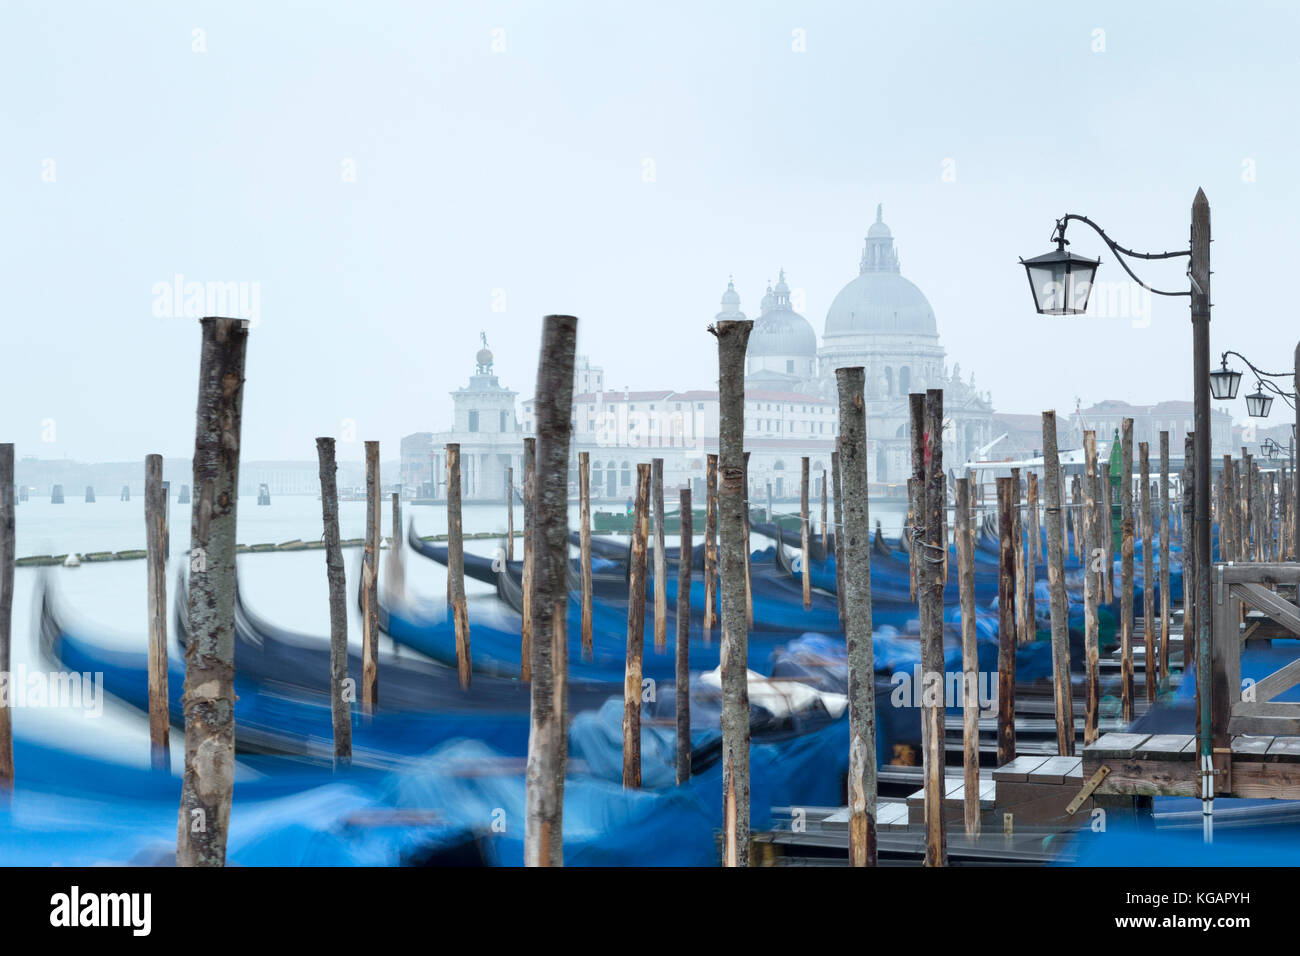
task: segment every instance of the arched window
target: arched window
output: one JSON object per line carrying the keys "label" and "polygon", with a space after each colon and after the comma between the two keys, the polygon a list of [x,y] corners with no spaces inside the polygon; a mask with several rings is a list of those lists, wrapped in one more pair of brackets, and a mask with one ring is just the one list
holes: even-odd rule
{"label": "arched window", "polygon": [[625,460],[621,466],[621,483],[625,488],[631,485],[631,478],[630,463]]}
{"label": "arched window", "polygon": [[773,470],[784,470],[785,467],[783,461],[778,460],[773,466]]}
{"label": "arched window", "polygon": [[907,395],[910,383],[910,368],[905,366],[899,370],[898,383],[899,381],[899,395]]}

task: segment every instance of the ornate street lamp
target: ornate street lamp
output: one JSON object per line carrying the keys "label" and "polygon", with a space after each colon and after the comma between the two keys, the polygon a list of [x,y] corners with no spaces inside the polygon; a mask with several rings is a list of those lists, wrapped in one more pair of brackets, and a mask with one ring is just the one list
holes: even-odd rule
{"label": "ornate street lamp", "polygon": [[1020,259],[1026,270],[1037,313],[1057,316],[1085,313],[1095,274],[1101,259],[1093,260],[1066,251],[1065,246],[1069,244],[1065,237],[1066,218],[1057,221],[1057,230],[1052,240],[1057,243],[1057,249],[1028,260]]}
{"label": "ornate street lamp", "polygon": [[1251,417],[1264,418],[1268,416],[1274,398],[1264,393],[1262,383],[1257,383],[1257,391],[1246,396],[1247,411]]}
{"label": "ornate street lamp", "polygon": [[1232,400],[1236,397],[1241,379],[1243,374],[1227,367],[1225,352],[1220,369],[1210,373],[1210,384],[1212,396],[1217,400]]}

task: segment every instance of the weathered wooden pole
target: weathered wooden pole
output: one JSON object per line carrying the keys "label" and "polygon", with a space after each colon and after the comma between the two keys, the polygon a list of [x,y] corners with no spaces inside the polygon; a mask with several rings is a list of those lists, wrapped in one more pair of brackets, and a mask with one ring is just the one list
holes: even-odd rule
{"label": "weathered wooden pole", "polygon": [[[1113,532],[1112,486],[1109,461],[1100,462],[1100,474],[1095,483],[1094,506],[1099,511],[1097,527],[1104,530],[1100,538],[1105,550],[1105,566],[1102,573],[1101,590],[1098,598],[1107,603],[1114,603],[1115,553],[1115,536]],[[1104,507],[1104,514],[1100,513]]]}
{"label": "weathered wooden pole", "polygon": [[679,786],[688,781],[691,774],[690,687],[689,655],[691,612],[691,586],[693,551],[691,490],[688,485],[680,489],[680,511],[681,515],[676,617],[675,695],[676,741],[676,781]]}
{"label": "weathered wooden pole", "polygon": [[[769,480],[766,484],[766,508],[767,520],[769,523],[776,524],[775,514],[773,504],[772,484]],[[778,540],[779,538],[779,530],[778,532]]]}
{"label": "weathered wooden pole", "polygon": [[471,638],[465,591],[462,512],[461,497],[460,443],[449,443],[445,447],[447,478],[448,548],[447,571],[449,583],[449,611],[454,621],[457,667],[459,683],[463,691],[471,687]]}
{"label": "weathered wooden pole", "polygon": [[628,600],[623,730],[623,787],[635,789],[641,787],[641,698],[642,694],[646,583],[646,554],[649,531],[651,465],[638,463],[629,564],[629,596]]}
{"label": "weathered wooden pole", "polygon": [[535,565],[534,552],[534,518],[536,487],[536,438],[524,438],[523,466],[524,470],[523,488],[524,506],[524,549],[522,573],[521,646],[521,679],[526,682],[532,680],[532,634],[533,630],[532,599],[533,590],[532,583]]}
{"label": "weathered wooden pole", "polygon": [[[506,562],[514,562],[514,500],[513,467],[507,465],[506,472],[505,488],[507,515],[506,556]],[[580,452],[580,457],[585,454]]]}
{"label": "weathered wooden pole", "polygon": [[973,841],[980,833],[978,654],[974,582],[974,562],[971,523],[969,478],[957,478],[955,492],[955,519],[962,643],[963,693],[962,701],[963,717],[964,824],[967,837]]}
{"label": "weathered wooden pole", "polygon": [[1028,642],[1028,624],[1026,620],[1025,570],[1024,547],[1022,537],[1022,502],[1020,469],[1013,467],[1011,471],[1012,486],[1012,544],[1016,571],[1015,580],[1015,620],[1017,645]]}
{"label": "weathered wooden pole", "polygon": [[352,753],[351,700],[355,699],[355,693],[349,681],[348,660],[346,585],[345,567],[340,541],[335,440],[330,437],[317,437],[316,442],[318,455],[330,620],[330,691],[334,763],[336,767],[350,765]]}
{"label": "weathered wooden pole", "polygon": [[1145,690],[1148,703],[1155,703],[1159,660],[1155,641],[1156,627],[1154,619],[1155,607],[1155,574],[1153,558],[1153,530],[1150,474],[1149,443],[1139,442],[1141,529],[1143,549],[1143,607],[1145,674]]}
{"label": "weathered wooden pole", "polygon": [[[1197,563],[1195,526],[1196,514],[1194,498],[1196,483],[1195,476],[1194,433],[1188,432],[1185,436],[1182,488],[1182,553],[1183,587],[1183,675],[1188,674],[1196,659],[1194,651],[1197,631],[1196,612],[1197,578],[1198,570]],[[1223,543],[1222,534],[1223,527],[1220,521],[1220,547]]]}
{"label": "weathered wooden pole", "polygon": [[864,394],[865,374],[863,367],[836,368],[839,408],[838,473],[843,492],[843,505],[837,491],[836,502],[843,515],[842,537],[837,538],[837,562],[843,561],[844,624],[846,636],[850,743],[847,788],[849,816],[848,843],[850,866],[875,866],[877,862],[877,784],[874,675],[870,581],[870,537],[867,452]]}
{"label": "weathered wooden pole", "polygon": [[1121,430],[1121,564],[1122,582],[1121,605],[1121,719],[1126,722],[1133,720],[1134,691],[1133,686],[1134,585],[1133,442],[1133,419],[1123,418]]}
{"label": "weathered wooden pole", "polygon": [[751,529],[750,484],[748,473],[748,466],[751,452],[745,451],[742,457],[742,467],[743,471],[742,480],[743,500],[742,519],[745,592],[746,622],[747,629],[753,626],[753,609],[751,563],[750,559],[751,549]]}
{"label": "weathered wooden pole", "polygon": [[567,703],[568,647],[566,622],[568,602],[568,476],[577,318],[565,315],[549,315],[544,318],[536,386],[536,441],[527,445],[528,480],[535,483],[528,518],[534,562],[531,578],[532,605],[536,612],[531,650],[530,727],[526,777],[526,808],[524,860],[526,866],[563,866],[563,803],[567,753]]}
{"label": "weathered wooden pole", "polygon": [[717,626],[718,597],[717,592],[718,575],[717,534],[718,523],[717,498],[718,456],[714,454],[706,454],[706,514],[704,560],[705,606],[703,610],[703,625],[705,644],[709,643],[712,629]]}
{"label": "weathered wooden pole", "polygon": [[[152,769],[171,773],[169,737],[170,721],[168,687],[166,566],[164,543],[166,502],[162,479],[163,463],[161,455],[149,454],[145,462],[145,492],[144,496],[146,536],[148,632],[148,704]],[[5,482],[4,464],[0,459],[0,486]],[[0,667],[8,668],[0,661]]]}
{"label": "weathered wooden pole", "polygon": [[1102,538],[1110,535],[1109,519],[1103,527],[1098,514],[1099,509],[1095,494],[1097,467],[1095,431],[1085,430],[1083,437],[1085,458],[1084,493],[1084,528],[1082,538],[1085,616],[1086,695],[1084,733],[1084,745],[1094,742],[1099,734],[1098,729],[1100,696],[1098,604],[1100,595],[1096,563],[1105,559],[1106,550]]}
{"label": "weathered wooden pole", "polygon": [[[8,675],[11,671],[12,610],[16,553],[16,522],[14,498],[14,447],[12,443],[0,443],[0,672]],[[15,777],[12,725],[9,694],[5,694],[0,700],[0,801],[7,800],[12,793]]]}
{"label": "weathered wooden pole", "polygon": [[834,450],[831,457],[831,467],[834,501],[834,528],[838,621],[842,631],[846,629],[845,612],[845,581],[844,570],[845,560],[842,545],[844,535],[843,512],[843,498],[840,457],[840,451]]}
{"label": "weathered wooden pole", "polygon": [[1072,551],[1076,559],[1080,561],[1084,568],[1085,577],[1088,573],[1088,565],[1084,558],[1082,536],[1081,532],[1083,513],[1080,506],[1082,498],[1080,476],[1075,474],[1071,482],[1071,497],[1070,512],[1072,528],[1071,545]]}
{"label": "weathered wooden pole", "polygon": [[393,492],[391,496],[392,510],[392,534],[386,581],[391,602],[399,603],[405,600],[404,536],[401,509],[401,499],[400,492]]}
{"label": "weathered wooden pole", "polygon": [[709,328],[717,338],[719,359],[719,486],[722,646],[721,650],[723,819],[722,857],[724,866],[748,866],[750,847],[749,703],[747,673],[747,576],[749,561],[745,537],[747,497],[744,439],[744,364],[753,320],[724,320]]}
{"label": "weathered wooden pole", "polygon": [[652,501],[654,517],[654,645],[656,653],[666,653],[667,603],[667,569],[664,526],[665,516],[663,489],[663,458],[654,458],[651,463],[652,473]]}
{"label": "weathered wooden pole", "polygon": [[907,529],[911,600],[917,601],[919,592],[919,535],[924,509],[924,407],[925,393],[909,393],[909,428],[911,475],[908,484],[908,494],[909,512]]}
{"label": "weathered wooden pole", "polygon": [[947,547],[944,516],[947,507],[946,478],[943,468],[942,442],[943,422],[943,389],[927,389],[924,396],[925,427],[924,438],[923,538],[919,541],[922,660],[929,691],[922,694],[923,770],[925,776],[926,866],[944,866],[947,862],[944,824],[945,774],[945,666],[943,640],[944,574]]}
{"label": "weathered wooden pole", "polygon": [[1027,476],[1026,534],[1028,539],[1025,558],[1026,570],[1025,601],[1025,617],[1028,630],[1027,641],[1035,641],[1037,634],[1036,601],[1035,589],[1037,566],[1041,552],[1039,521],[1039,497],[1038,476],[1036,472],[1031,470]]}
{"label": "weathered wooden pole", "polygon": [[805,611],[811,610],[811,573],[812,567],[810,530],[809,523],[809,474],[810,462],[808,457],[801,457],[801,575],[803,606]]}
{"label": "weathered wooden pole", "polygon": [[1073,756],[1075,741],[1070,673],[1070,655],[1068,625],[1068,606],[1065,585],[1062,525],[1059,519],[1061,496],[1061,475],[1056,418],[1054,410],[1042,412],[1042,427],[1046,507],[1047,567],[1051,631],[1053,682],[1058,754]]}
{"label": "weathered wooden pole", "polygon": [[1016,758],[1016,745],[1014,719],[1015,711],[1016,636],[1014,603],[1015,599],[1015,562],[1013,544],[1014,507],[1013,478],[1000,476],[997,480],[999,544],[999,625],[997,747],[997,765],[1002,766]]}
{"label": "weathered wooden pole", "polygon": [[378,704],[378,590],[380,535],[380,505],[379,442],[367,440],[364,444],[367,501],[362,568],[362,713],[367,717],[372,716]]}
{"label": "weathered wooden pole", "polygon": [[1171,533],[1170,510],[1170,466],[1169,431],[1160,431],[1160,513],[1159,546],[1160,579],[1159,584],[1161,601],[1160,612],[1160,676],[1167,679],[1169,672],[1169,644],[1171,607],[1170,588],[1170,543]]}
{"label": "weathered wooden pole", "polygon": [[581,599],[581,644],[583,661],[592,661],[594,656],[593,639],[593,595],[594,591],[592,565],[590,497],[590,460],[588,452],[578,452],[580,511],[580,553],[582,594]]}
{"label": "weathered wooden pole", "polygon": [[828,496],[827,471],[823,468],[821,479],[821,503],[820,532],[823,539],[823,552],[828,555],[833,548],[832,535],[828,525]]}
{"label": "weathered wooden pole", "polygon": [[186,673],[182,698],[185,721],[186,751],[178,825],[177,866],[224,866],[234,773],[234,627],[236,580],[236,529],[241,421],[248,321],[230,318],[205,317],[201,320],[202,334],[193,472],[194,502],[192,508]]}

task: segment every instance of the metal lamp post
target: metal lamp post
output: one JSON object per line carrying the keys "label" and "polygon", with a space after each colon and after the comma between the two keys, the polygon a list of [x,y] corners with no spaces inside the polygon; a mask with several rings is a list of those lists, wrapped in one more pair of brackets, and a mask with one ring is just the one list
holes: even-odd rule
{"label": "metal lamp post", "polygon": [[[1092,219],[1069,213],[1056,222],[1057,251],[1022,262],[1027,271],[1038,312],[1053,315],[1077,314],[1086,310],[1087,290],[1080,294],[1082,274],[1090,261],[1064,252],[1066,226],[1071,221],[1080,221],[1095,230],[1127,273],[1138,285],[1157,295],[1190,297],[1193,338],[1195,483],[1194,488],[1195,553],[1197,569],[1195,597],[1197,609],[1197,685],[1199,700],[1199,741],[1204,838],[1208,843],[1212,838],[1214,780],[1211,700],[1210,585],[1211,540],[1209,512],[1211,459],[1209,333],[1210,307],[1210,216],[1208,200],[1199,188],[1192,205],[1189,249],[1171,252],[1140,253],[1118,245]],[[1125,261],[1125,257],[1148,260],[1188,257],[1189,290],[1163,291],[1144,284]],[[1096,260],[1087,275],[1088,287],[1100,260]],[[1300,347],[1297,351],[1297,380],[1300,384]]]}

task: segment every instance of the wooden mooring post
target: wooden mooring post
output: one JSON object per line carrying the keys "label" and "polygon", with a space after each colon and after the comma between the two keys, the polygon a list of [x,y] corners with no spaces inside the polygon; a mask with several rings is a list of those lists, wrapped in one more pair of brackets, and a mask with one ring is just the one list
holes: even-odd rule
{"label": "wooden mooring post", "polygon": [[[508,563],[514,561],[514,496],[513,467],[507,465],[505,480],[506,487],[505,491],[507,515],[506,553],[506,559]],[[580,458],[586,454],[580,452]]]}
{"label": "wooden mooring post", "polygon": [[1015,620],[1017,645],[1027,643],[1030,639],[1028,635],[1029,628],[1026,618],[1027,604],[1026,606],[1025,558],[1022,531],[1022,481],[1019,468],[1014,466],[1011,470],[1012,488],[1012,543],[1015,566]]}
{"label": "wooden mooring post", "polygon": [[955,492],[955,520],[962,644],[963,690],[963,761],[964,825],[968,839],[974,840],[980,833],[979,771],[979,739],[978,654],[975,601],[973,541],[971,533],[970,482],[969,478],[957,478]]}
{"label": "wooden mooring post", "polygon": [[1028,631],[1026,640],[1031,642],[1037,639],[1037,617],[1035,587],[1037,566],[1041,555],[1041,547],[1039,521],[1039,488],[1037,472],[1030,470],[1026,478],[1027,496],[1025,523],[1027,541],[1025,552],[1026,583],[1024,588],[1025,594],[1025,618]]}
{"label": "wooden mooring post", "polygon": [[1074,756],[1075,739],[1070,671],[1070,654],[1068,624],[1068,607],[1065,583],[1062,525],[1059,519],[1062,486],[1055,410],[1042,412],[1045,493],[1046,499],[1047,574],[1049,593],[1054,701],[1058,755]]}
{"label": "wooden mooring post", "polygon": [[721,654],[723,823],[722,860],[724,867],[748,866],[750,850],[750,778],[749,767],[750,725],[747,668],[747,634],[750,618],[747,604],[749,559],[746,536],[748,503],[746,456],[744,449],[744,366],[748,340],[753,326],[753,320],[722,320],[709,328],[717,339],[719,360],[719,489],[722,649]]}
{"label": "wooden mooring post", "polygon": [[1127,723],[1133,719],[1134,706],[1133,669],[1134,602],[1133,428],[1133,419],[1123,418],[1121,430],[1121,478],[1120,485],[1121,523],[1121,572],[1122,576],[1121,613],[1121,719]]}
{"label": "wooden mooring post", "polygon": [[1160,599],[1160,674],[1162,679],[1167,679],[1169,672],[1169,652],[1171,601],[1170,592],[1170,544],[1171,532],[1170,509],[1170,464],[1169,431],[1161,431],[1159,437],[1160,461],[1160,525],[1159,529]]}
{"label": "wooden mooring post", "polygon": [[[149,454],[145,461],[145,492],[144,496],[146,537],[148,632],[148,708],[151,746],[151,768],[171,774],[169,735],[170,719],[168,682],[166,561],[164,544],[166,499],[162,481],[163,463],[161,454]],[[4,481],[3,462],[0,462],[0,483]]]}
{"label": "wooden mooring post", "polygon": [[378,589],[380,534],[380,507],[379,442],[367,440],[364,444],[366,479],[366,522],[362,566],[362,712],[367,718],[372,716],[378,704]]}
{"label": "wooden mooring post", "polygon": [[999,581],[998,598],[999,620],[997,744],[997,765],[1002,766],[1016,758],[1016,748],[1014,719],[1015,709],[1016,638],[1015,615],[1015,581],[1016,569],[1013,545],[1014,501],[1013,478],[1000,476],[997,480],[999,547]]}
{"label": "wooden mooring post", "polygon": [[919,568],[918,553],[920,524],[923,520],[924,503],[924,407],[925,397],[923,393],[909,393],[909,434],[911,473],[908,483],[908,500],[909,512],[907,529],[911,600],[917,601],[919,592]]}
{"label": "wooden mooring post", "polygon": [[641,787],[641,762],[640,757],[641,735],[641,708],[646,585],[646,554],[649,531],[649,509],[651,465],[638,463],[629,566],[629,594],[627,624],[623,730],[623,787],[635,789]]}
{"label": "wooden mooring post", "polygon": [[666,653],[667,605],[667,565],[665,552],[663,476],[664,458],[653,458],[651,463],[652,477],[652,500],[654,520],[654,647],[656,653]]}
{"label": "wooden mooring post", "polygon": [[471,687],[471,638],[465,590],[462,512],[461,501],[462,497],[459,443],[449,443],[445,445],[447,474],[447,511],[448,523],[447,572],[449,584],[449,613],[453,616],[458,678],[463,691]]}
{"label": "wooden mooring post", "polygon": [[1159,662],[1156,645],[1155,602],[1155,574],[1153,556],[1153,530],[1149,451],[1149,442],[1139,442],[1139,456],[1141,527],[1140,531],[1143,548],[1143,614],[1145,663],[1144,670],[1144,687],[1147,701],[1151,704],[1155,702]]}
{"label": "wooden mooring post", "polygon": [[922,655],[925,679],[930,684],[930,693],[922,695],[922,722],[924,757],[926,841],[925,866],[944,866],[947,862],[946,839],[944,824],[944,803],[946,792],[945,664],[943,641],[943,614],[947,544],[944,517],[947,507],[946,478],[943,469],[942,439],[943,427],[943,389],[926,389],[924,403],[925,418],[924,439],[925,445],[923,487],[923,534],[919,547]]}
{"label": "wooden mooring post", "polygon": [[[14,447],[12,443],[0,443],[0,671],[7,674],[11,671],[12,610],[16,553],[16,520],[14,498]],[[7,693],[0,702],[0,801],[7,800],[14,787],[15,773],[13,750],[12,717]]]}
{"label": "wooden mooring post", "polygon": [[863,367],[843,367],[835,370],[839,403],[838,473],[843,492],[843,504],[837,491],[836,502],[843,515],[842,537],[837,538],[837,563],[844,563],[843,614],[846,637],[850,735],[847,789],[849,815],[848,853],[851,866],[875,866],[877,862],[876,812],[878,791],[876,757],[875,697],[870,580],[870,536],[865,408],[864,399],[865,371]]}
{"label": "wooden mooring post", "polygon": [[1113,523],[1112,486],[1109,461],[1104,461],[1099,464],[1100,473],[1095,483],[1094,506],[1097,510],[1096,527],[1101,535],[1098,539],[1104,547],[1104,568],[1101,574],[1101,588],[1099,592],[1099,601],[1114,603],[1115,551],[1115,536],[1112,529]]}
{"label": "wooden mooring post", "polygon": [[240,319],[208,317],[201,319],[202,334],[193,476],[195,503],[192,509],[186,669],[183,696],[186,748],[178,821],[177,866],[224,866],[234,773],[234,630],[236,583],[236,531],[243,385],[249,322]]}
{"label": "wooden mooring post", "polygon": [[521,679],[525,682],[532,680],[532,620],[532,581],[534,570],[534,514],[536,479],[536,438],[524,438],[523,468],[524,528],[522,579],[521,640]]}
{"label": "wooden mooring post", "polygon": [[580,510],[580,525],[581,603],[581,651],[583,660],[590,662],[594,655],[592,630],[593,624],[593,586],[590,499],[590,453],[583,451],[578,454]]}
{"label": "wooden mooring post", "polygon": [[800,573],[802,585],[803,607],[805,611],[811,610],[811,571],[812,567],[811,550],[809,504],[809,477],[810,459],[804,455],[801,459],[801,562]]}
{"label": "wooden mooring post", "polygon": [[536,437],[528,474],[534,485],[531,520],[534,567],[530,582],[532,605],[536,612],[531,650],[530,729],[526,776],[526,806],[524,860],[526,866],[563,866],[563,795],[567,761],[568,597],[568,467],[570,451],[574,366],[578,319],[567,315],[544,316],[536,386]]}
{"label": "wooden mooring post", "polygon": [[351,700],[355,698],[348,672],[348,645],[347,634],[348,620],[345,567],[340,541],[338,510],[337,470],[334,438],[319,436],[316,440],[318,456],[330,621],[330,638],[329,679],[334,764],[336,768],[350,764],[352,753]]}
{"label": "wooden mooring post", "polygon": [[679,786],[687,782],[691,774],[690,687],[689,655],[691,612],[691,585],[693,552],[691,492],[688,485],[680,489],[680,537],[676,613],[675,700],[676,741],[676,781]]}
{"label": "wooden mooring post", "polygon": [[820,482],[821,498],[820,529],[824,553],[829,554],[832,549],[831,535],[828,523],[828,498],[827,471],[823,468]]}
{"label": "wooden mooring post", "polygon": [[[1195,651],[1198,624],[1195,611],[1198,570],[1195,551],[1195,514],[1194,497],[1196,484],[1195,479],[1194,433],[1188,432],[1185,436],[1182,482],[1182,544],[1183,574],[1183,673],[1187,674],[1196,658]],[[1199,716],[1200,710],[1197,706],[1196,711]],[[1222,548],[1222,536],[1219,544]]]}
{"label": "wooden mooring post", "polygon": [[405,602],[404,536],[401,509],[401,493],[396,491],[391,494],[392,515],[392,537],[387,565],[386,584],[391,606]]}
{"label": "wooden mooring post", "polygon": [[845,560],[842,546],[844,534],[842,485],[840,453],[838,449],[832,452],[831,462],[834,502],[834,520],[835,524],[834,535],[837,591],[836,598],[839,625],[842,631],[846,630],[845,613],[845,585],[844,568]]}
{"label": "wooden mooring post", "polygon": [[704,589],[703,628],[705,645],[709,644],[712,630],[717,626],[718,597],[717,592],[718,575],[717,556],[717,489],[718,455],[706,454],[706,510],[704,564]]}
{"label": "wooden mooring post", "polygon": [[1084,526],[1082,540],[1085,617],[1086,697],[1084,731],[1085,746],[1096,740],[1099,734],[1100,681],[1098,608],[1101,588],[1098,577],[1096,563],[1105,559],[1106,549],[1101,537],[1110,535],[1109,519],[1103,526],[1098,516],[1098,508],[1095,494],[1097,467],[1095,431],[1085,430],[1083,437],[1085,458],[1084,493]]}

